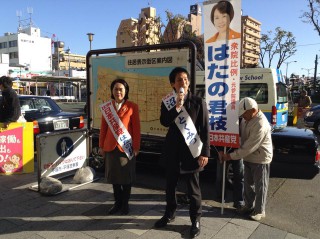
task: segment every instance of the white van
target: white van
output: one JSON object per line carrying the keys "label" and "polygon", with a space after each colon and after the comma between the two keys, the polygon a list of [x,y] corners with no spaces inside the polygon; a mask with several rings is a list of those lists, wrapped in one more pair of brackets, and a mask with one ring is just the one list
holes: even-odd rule
{"label": "white van", "polygon": [[[279,129],[283,128],[287,126],[288,118],[288,93],[286,85],[281,73],[280,69],[264,68],[249,68],[245,69],[240,69],[240,99],[246,97],[250,97],[256,100],[259,106],[259,107],[266,116],[269,122],[273,125],[274,129]],[[204,98],[205,96],[205,87],[204,83],[205,78],[204,71],[196,71],[196,94]]]}

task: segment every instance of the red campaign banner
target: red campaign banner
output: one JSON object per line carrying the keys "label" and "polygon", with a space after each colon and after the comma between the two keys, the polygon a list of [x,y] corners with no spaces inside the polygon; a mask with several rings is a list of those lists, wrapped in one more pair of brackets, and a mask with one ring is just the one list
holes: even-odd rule
{"label": "red campaign banner", "polygon": [[10,130],[6,130],[0,133],[0,173],[5,174],[10,174],[19,172],[23,172],[23,127],[19,127]]}

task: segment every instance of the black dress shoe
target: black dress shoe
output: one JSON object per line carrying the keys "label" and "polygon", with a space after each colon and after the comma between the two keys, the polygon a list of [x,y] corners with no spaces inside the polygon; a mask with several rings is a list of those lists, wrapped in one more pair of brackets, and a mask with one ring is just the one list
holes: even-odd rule
{"label": "black dress shoe", "polygon": [[121,212],[122,215],[128,215],[129,211],[129,207],[128,203],[126,203],[122,205]]}
{"label": "black dress shoe", "polygon": [[190,230],[190,237],[193,238],[197,237],[200,233],[200,222],[196,221],[197,222],[192,222],[192,224]]}
{"label": "black dress shoe", "polygon": [[154,225],[155,228],[161,228],[165,227],[168,223],[173,222],[175,219],[175,217],[169,218],[167,216],[163,216],[162,218],[157,221],[156,222]]}
{"label": "black dress shoe", "polygon": [[118,212],[119,210],[120,212],[121,206],[121,205],[117,203],[115,203],[108,212],[109,215],[112,215]]}

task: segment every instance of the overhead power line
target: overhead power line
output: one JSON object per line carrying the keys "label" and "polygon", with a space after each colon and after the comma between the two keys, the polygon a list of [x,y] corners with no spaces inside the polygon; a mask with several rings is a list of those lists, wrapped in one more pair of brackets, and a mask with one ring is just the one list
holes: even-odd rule
{"label": "overhead power line", "polygon": [[297,45],[297,47],[302,46],[307,46],[316,45],[320,45],[320,43],[309,43],[311,44],[307,44]]}

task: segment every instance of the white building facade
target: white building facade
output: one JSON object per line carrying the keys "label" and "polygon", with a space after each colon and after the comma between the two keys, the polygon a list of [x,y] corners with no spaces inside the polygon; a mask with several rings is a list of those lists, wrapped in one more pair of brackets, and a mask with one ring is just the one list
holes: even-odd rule
{"label": "white building facade", "polygon": [[19,29],[17,33],[6,33],[0,37],[0,54],[9,54],[9,65],[10,69],[8,74],[12,77],[30,78],[34,75],[47,75],[52,73],[52,56],[51,39],[47,37],[41,37],[39,28],[29,26],[23,29]]}

